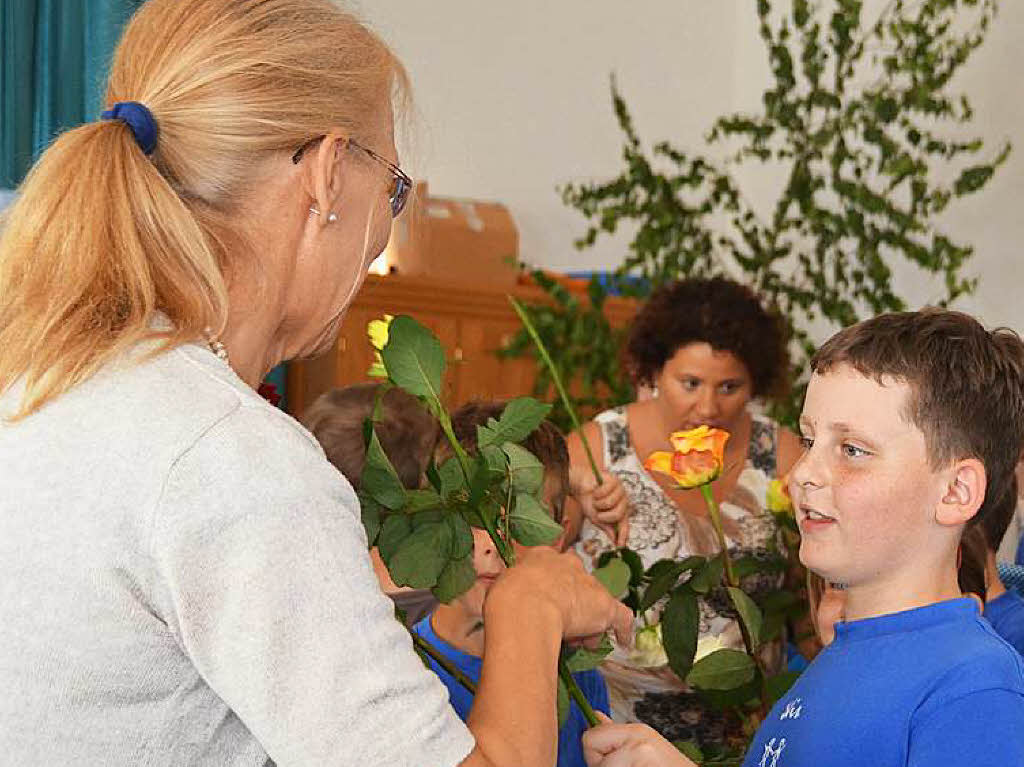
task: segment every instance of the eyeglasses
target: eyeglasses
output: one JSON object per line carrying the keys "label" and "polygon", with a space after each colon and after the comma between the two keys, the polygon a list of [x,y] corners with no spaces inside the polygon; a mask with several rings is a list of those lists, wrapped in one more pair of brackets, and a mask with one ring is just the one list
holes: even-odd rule
{"label": "eyeglasses", "polygon": [[[372,150],[362,146],[352,139],[347,139],[346,145],[361,151],[388,169],[392,177],[389,189],[389,200],[393,218],[397,218],[406,205],[413,183],[412,179],[396,165],[392,163]],[[292,157],[293,164],[298,164],[306,150],[326,137],[325,134],[313,138],[301,146]]]}

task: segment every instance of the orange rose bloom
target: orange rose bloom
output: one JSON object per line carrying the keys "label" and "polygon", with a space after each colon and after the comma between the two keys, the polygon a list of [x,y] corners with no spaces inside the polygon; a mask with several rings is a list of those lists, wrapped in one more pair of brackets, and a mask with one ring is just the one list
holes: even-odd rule
{"label": "orange rose bloom", "polygon": [[724,463],[724,448],[730,434],[724,430],[703,426],[694,429],[673,433],[670,437],[674,452],[659,451],[651,454],[644,462],[644,468],[671,476],[681,488],[688,489],[707,484],[715,480],[721,474]]}

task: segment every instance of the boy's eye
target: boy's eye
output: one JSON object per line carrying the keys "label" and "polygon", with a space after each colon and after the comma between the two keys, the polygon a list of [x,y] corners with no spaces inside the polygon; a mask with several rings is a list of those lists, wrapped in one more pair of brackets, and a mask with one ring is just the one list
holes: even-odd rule
{"label": "boy's eye", "polygon": [[849,458],[855,458],[868,455],[867,451],[853,445],[846,443],[842,444],[842,450],[844,455]]}
{"label": "boy's eye", "polygon": [[811,449],[813,445],[813,439],[802,435],[799,439],[802,449],[806,451]]}
{"label": "boy's eye", "polygon": [[694,391],[698,389],[700,385],[700,381],[697,379],[683,379],[682,383],[684,388],[688,391]]}
{"label": "boy's eye", "polygon": [[726,382],[728,383],[723,383],[720,387],[721,392],[724,394],[731,394],[735,392],[739,389],[739,384],[735,382]]}

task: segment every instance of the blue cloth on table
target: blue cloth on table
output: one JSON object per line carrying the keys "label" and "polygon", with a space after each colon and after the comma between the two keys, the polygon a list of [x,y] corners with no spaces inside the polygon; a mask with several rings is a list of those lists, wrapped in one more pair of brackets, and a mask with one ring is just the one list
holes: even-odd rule
{"label": "blue cloth on table", "polygon": [[998,634],[1020,653],[1024,654],[1024,599],[1015,590],[1008,590],[1004,593],[986,603],[983,615],[991,624]]}
{"label": "blue cloth on table", "polygon": [[1024,566],[999,562],[997,566],[1000,578],[1006,588],[1024,596]]}

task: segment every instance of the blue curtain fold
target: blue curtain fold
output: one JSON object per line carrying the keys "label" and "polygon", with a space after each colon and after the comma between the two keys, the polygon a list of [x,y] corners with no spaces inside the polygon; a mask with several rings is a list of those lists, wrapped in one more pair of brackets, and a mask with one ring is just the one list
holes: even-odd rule
{"label": "blue curtain fold", "polygon": [[96,118],[102,108],[103,91],[111,56],[124,24],[142,0],[0,0],[0,162],[0,187],[15,188],[34,160],[60,131]]}

